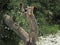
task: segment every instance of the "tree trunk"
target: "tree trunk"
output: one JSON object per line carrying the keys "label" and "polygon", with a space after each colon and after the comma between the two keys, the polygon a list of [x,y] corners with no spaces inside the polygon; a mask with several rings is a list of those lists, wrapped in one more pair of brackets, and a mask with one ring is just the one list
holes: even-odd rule
{"label": "tree trunk", "polygon": [[23,43],[27,43],[28,40],[29,42],[29,34],[21,27],[20,27],[13,21],[12,17],[11,17],[8,15],[4,15],[4,23],[12,30],[20,37],[21,37],[21,39],[25,42]]}

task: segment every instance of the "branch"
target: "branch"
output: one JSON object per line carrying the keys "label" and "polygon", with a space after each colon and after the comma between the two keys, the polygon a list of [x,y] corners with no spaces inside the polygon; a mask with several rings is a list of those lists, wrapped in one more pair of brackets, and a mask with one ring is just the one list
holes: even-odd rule
{"label": "branch", "polygon": [[11,29],[20,37],[21,37],[24,42],[27,43],[25,42],[29,41],[29,36],[27,32],[21,27],[20,27],[13,21],[12,17],[11,17],[8,15],[4,15],[3,19],[4,17],[4,23]]}

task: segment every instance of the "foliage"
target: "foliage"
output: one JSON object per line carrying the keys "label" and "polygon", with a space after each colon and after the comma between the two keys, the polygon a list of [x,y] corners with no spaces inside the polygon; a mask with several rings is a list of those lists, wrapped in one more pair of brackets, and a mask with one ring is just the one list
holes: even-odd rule
{"label": "foliage", "polygon": [[[34,13],[35,16],[37,20],[38,24],[38,29],[39,35],[43,35],[50,34],[50,33],[54,34],[59,30],[60,22],[60,0],[36,0],[38,1],[32,0],[17,0],[19,1],[15,0],[0,0],[0,6],[1,4],[0,9],[0,21],[1,19],[0,24],[0,45],[18,45],[19,41],[20,40],[21,40],[15,33],[4,24],[2,22],[3,17],[2,19],[3,15],[7,14],[11,16],[12,18],[13,16],[14,21],[19,25],[22,27],[28,32],[29,30],[28,24],[24,16],[20,11],[19,5],[21,2],[25,5],[34,5],[35,6]],[[6,29],[5,30],[5,28],[6,28]]]}

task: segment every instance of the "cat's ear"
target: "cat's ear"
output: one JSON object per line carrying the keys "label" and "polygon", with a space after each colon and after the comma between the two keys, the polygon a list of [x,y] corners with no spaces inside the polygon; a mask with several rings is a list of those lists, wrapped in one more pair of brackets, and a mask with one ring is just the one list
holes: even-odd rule
{"label": "cat's ear", "polygon": [[23,13],[24,11],[24,6],[21,2],[20,4],[20,9]]}
{"label": "cat's ear", "polygon": [[27,8],[34,9],[34,6],[27,6]]}

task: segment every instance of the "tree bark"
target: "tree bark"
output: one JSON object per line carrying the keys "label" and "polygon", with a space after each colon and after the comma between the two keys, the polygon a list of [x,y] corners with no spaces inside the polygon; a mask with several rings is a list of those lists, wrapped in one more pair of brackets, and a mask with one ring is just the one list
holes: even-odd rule
{"label": "tree bark", "polygon": [[4,15],[4,23],[11,29],[20,37],[21,37],[25,44],[29,41],[29,35],[23,28],[18,26],[13,20],[12,17],[11,17],[8,15]]}

